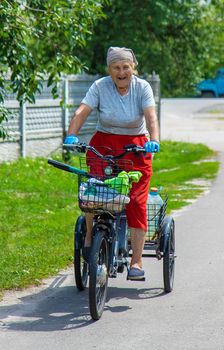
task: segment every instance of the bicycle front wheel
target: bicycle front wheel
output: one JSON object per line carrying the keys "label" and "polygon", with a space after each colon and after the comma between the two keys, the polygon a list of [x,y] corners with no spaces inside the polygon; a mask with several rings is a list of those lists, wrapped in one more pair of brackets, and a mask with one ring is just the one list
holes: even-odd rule
{"label": "bicycle front wheel", "polygon": [[93,240],[90,260],[89,269],[89,304],[91,317],[95,320],[98,320],[101,316],[103,312],[107,293],[108,279],[108,244],[105,235],[105,231],[101,230],[94,235]]}

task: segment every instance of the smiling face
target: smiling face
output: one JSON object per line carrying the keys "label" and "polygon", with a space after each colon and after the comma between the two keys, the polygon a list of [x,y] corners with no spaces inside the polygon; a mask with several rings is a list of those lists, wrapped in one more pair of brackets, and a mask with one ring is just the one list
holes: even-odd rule
{"label": "smiling face", "polygon": [[112,62],[109,66],[109,73],[119,92],[127,92],[133,73],[134,69],[134,63],[131,62],[127,60],[120,60],[118,61]]}

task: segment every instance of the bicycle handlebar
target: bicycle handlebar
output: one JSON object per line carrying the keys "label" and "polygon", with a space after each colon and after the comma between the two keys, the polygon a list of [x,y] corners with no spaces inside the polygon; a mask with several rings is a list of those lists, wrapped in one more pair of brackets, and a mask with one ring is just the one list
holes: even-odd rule
{"label": "bicycle handlebar", "polygon": [[[64,144],[63,143],[63,147],[67,148],[69,150],[73,150],[77,149],[79,152],[84,153],[87,151],[91,151],[95,154],[101,159],[108,161],[111,163],[115,163],[118,159],[122,158],[125,154],[132,152],[136,154],[143,152],[145,153],[145,149],[143,147],[133,144],[124,146],[124,151],[116,156],[112,155],[104,155],[102,154],[92,146],[87,145],[84,143],[78,143],[72,145]],[[48,159],[48,164],[65,171],[76,174],[77,175],[82,175],[86,177],[92,177],[88,172],[74,167],[67,164],[63,163],[50,159]]]}
{"label": "bicycle handlebar", "polygon": [[144,148],[135,144],[132,144],[124,146],[124,151],[121,153],[115,156],[113,155],[104,155],[99,152],[95,147],[80,142],[75,144],[70,145],[66,144],[63,144],[63,147],[68,149],[69,150],[76,150],[79,152],[84,153],[87,151],[91,151],[95,154],[100,158],[105,159],[113,159],[115,160],[123,157],[125,154],[133,152],[134,153],[139,153],[146,152]]}

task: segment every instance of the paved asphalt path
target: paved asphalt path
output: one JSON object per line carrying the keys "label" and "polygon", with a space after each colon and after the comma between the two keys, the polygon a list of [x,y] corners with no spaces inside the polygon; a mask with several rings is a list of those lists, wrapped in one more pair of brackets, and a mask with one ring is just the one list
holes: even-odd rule
{"label": "paved asphalt path", "polygon": [[224,182],[223,176],[224,168],[224,120],[208,117],[204,108],[218,104],[224,105],[224,100],[213,99],[175,100],[162,100],[162,138],[207,143],[219,152],[218,156],[221,162],[220,171],[210,190],[189,206],[175,215],[177,254],[174,291],[164,295],[162,276],[162,262],[154,259],[144,258],[144,264],[146,272],[146,282],[127,281],[125,274],[120,274],[117,279],[109,280],[108,298],[102,319],[94,323],[89,316],[88,303],[88,290],[79,293],[75,289],[72,268],[62,272],[54,278],[47,280],[43,286],[20,292],[7,293],[0,305],[0,350],[49,350],[87,349],[111,350],[115,349],[180,350],[224,350],[224,243],[223,216]]}

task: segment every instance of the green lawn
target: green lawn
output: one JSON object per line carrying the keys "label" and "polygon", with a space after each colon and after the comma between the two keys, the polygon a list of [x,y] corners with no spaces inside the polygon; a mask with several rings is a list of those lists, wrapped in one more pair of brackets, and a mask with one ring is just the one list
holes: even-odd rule
{"label": "green lawn", "polygon": [[[157,186],[161,185],[166,193],[167,193],[169,198],[168,207],[168,213],[173,210],[178,209],[189,204],[190,201],[198,197],[199,194],[205,190],[204,182],[212,180],[216,175],[218,170],[218,163],[215,157],[215,152],[211,150],[206,146],[201,144],[193,144],[182,142],[162,142],[162,150],[159,154],[155,155],[153,164],[154,174],[151,182],[151,186]],[[197,184],[194,183],[196,179],[201,181],[197,181]]]}
{"label": "green lawn", "polygon": [[[76,218],[80,211],[77,205],[77,181],[76,176],[56,169],[48,165],[46,159],[21,159],[15,162],[0,164],[0,177],[1,181],[0,206],[0,290],[25,287],[34,284],[39,284],[41,279],[53,275],[73,262],[73,235]],[[195,198],[204,190],[203,186],[190,183],[193,179],[203,179],[210,180],[214,178],[218,170],[218,163],[215,159],[215,153],[203,145],[194,145],[186,143],[168,142],[162,142],[162,152],[154,156],[154,173],[151,186],[162,186],[169,197],[168,212],[188,204],[188,200]]]}

